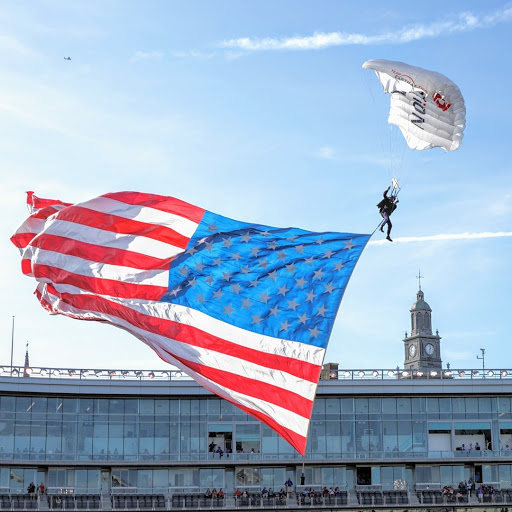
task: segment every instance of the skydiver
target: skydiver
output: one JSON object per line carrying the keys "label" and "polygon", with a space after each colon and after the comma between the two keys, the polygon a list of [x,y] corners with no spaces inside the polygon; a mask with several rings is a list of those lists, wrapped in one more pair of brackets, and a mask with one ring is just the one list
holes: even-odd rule
{"label": "skydiver", "polygon": [[384,227],[387,223],[387,234],[386,239],[391,242],[390,233],[392,228],[392,224],[390,220],[390,217],[397,207],[398,200],[394,195],[388,196],[387,194],[391,188],[390,186],[383,192],[383,199],[377,205],[380,214],[384,219],[381,223],[379,228],[382,233]]}
{"label": "skydiver", "polygon": [[72,57],[67,56],[69,57],[64,57],[64,60],[69,60],[70,62],[71,58]]}

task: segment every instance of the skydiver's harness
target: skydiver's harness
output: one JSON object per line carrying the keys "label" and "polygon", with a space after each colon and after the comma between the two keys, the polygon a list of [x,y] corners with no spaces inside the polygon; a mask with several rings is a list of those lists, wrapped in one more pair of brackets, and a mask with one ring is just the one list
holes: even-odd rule
{"label": "skydiver's harness", "polygon": [[383,199],[376,205],[379,210],[379,212],[383,219],[378,225],[375,229],[372,234],[373,235],[377,229],[381,229],[386,223],[390,222],[389,218],[392,213],[396,210],[397,206],[398,198],[398,194],[401,189],[398,184],[398,181],[393,177],[392,183],[393,187],[393,191],[390,196],[385,195]]}

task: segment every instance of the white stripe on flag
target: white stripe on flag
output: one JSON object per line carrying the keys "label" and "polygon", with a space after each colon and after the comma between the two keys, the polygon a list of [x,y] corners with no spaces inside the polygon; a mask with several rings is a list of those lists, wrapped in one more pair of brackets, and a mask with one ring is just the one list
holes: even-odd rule
{"label": "white stripe on flag", "polygon": [[63,237],[74,241],[97,245],[108,248],[114,248],[133,252],[161,259],[167,259],[183,252],[183,248],[178,247],[138,234],[133,235],[113,232],[71,222],[56,219],[49,223],[45,230],[44,235],[49,234]]}
{"label": "white stripe on flag", "polygon": [[168,269],[158,269],[144,270],[123,266],[88,261],[74,256],[64,255],[57,252],[48,251],[28,246],[23,252],[23,259],[27,259],[31,260],[32,264],[39,264],[61,269],[79,275],[101,279],[115,280],[120,282],[121,286],[123,282],[130,283],[135,283],[139,285],[149,285],[167,288],[169,279],[169,273]]}

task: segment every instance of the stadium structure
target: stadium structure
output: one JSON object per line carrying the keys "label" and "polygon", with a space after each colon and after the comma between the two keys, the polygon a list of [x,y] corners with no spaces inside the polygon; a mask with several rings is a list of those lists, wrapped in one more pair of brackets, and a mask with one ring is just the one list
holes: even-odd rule
{"label": "stadium structure", "polygon": [[432,332],[431,311],[420,288],[411,310],[411,328],[404,338],[404,361],[402,368],[345,370],[326,363],[321,375],[304,458],[268,427],[211,393],[179,371],[163,371],[30,367],[27,353],[24,366],[0,366],[0,510],[185,510],[208,509],[423,510],[474,509],[503,512],[512,506],[512,369],[486,369],[483,359],[481,369],[452,369],[441,362],[441,336]]}

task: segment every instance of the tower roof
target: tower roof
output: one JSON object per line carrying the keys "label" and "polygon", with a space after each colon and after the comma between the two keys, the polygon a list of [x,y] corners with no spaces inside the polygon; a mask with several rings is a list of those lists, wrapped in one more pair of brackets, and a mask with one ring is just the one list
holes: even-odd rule
{"label": "tower roof", "polygon": [[422,290],[420,289],[417,293],[417,300],[411,307],[411,312],[414,311],[432,311],[429,305],[424,299],[424,295]]}

